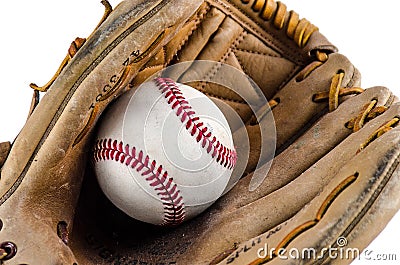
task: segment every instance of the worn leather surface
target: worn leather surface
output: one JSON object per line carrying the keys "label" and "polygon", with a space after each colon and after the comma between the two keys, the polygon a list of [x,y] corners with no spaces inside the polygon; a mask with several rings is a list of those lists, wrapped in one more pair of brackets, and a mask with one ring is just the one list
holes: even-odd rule
{"label": "worn leather surface", "polygon": [[[338,93],[339,107],[328,110],[328,99],[320,102],[313,99],[318,94],[332,91],[332,81],[339,73],[344,74],[339,87],[348,88],[360,85],[360,75],[356,68],[310,23],[272,1],[226,0],[188,1],[146,1],[130,0],[122,3],[88,41],[47,93],[16,140],[1,173],[0,188],[0,219],[3,225],[0,231],[0,241],[11,241],[18,246],[17,255],[3,264],[263,264],[257,257],[258,246],[305,248],[309,246],[318,250],[331,245],[340,237],[345,237],[349,247],[357,247],[362,251],[382,229],[399,208],[398,187],[398,157],[400,145],[398,122],[394,122],[383,134],[376,131],[399,115],[400,108],[391,92],[383,87],[369,88],[358,96]],[[246,126],[233,127],[234,138],[246,130],[250,144],[250,154],[241,180],[209,209],[197,217],[177,227],[157,227],[131,219],[111,204],[100,191],[90,165],[90,142],[95,123],[87,125],[91,115],[98,117],[111,100],[127,89],[132,89],[160,70],[182,63],[183,68],[169,72],[177,81],[194,80],[190,84],[210,97],[222,107],[231,107]],[[262,125],[270,115],[263,116],[257,121],[254,112],[265,112],[265,100],[278,102],[268,113],[274,116],[276,139],[276,155],[271,164],[261,159],[261,167],[271,167],[261,185],[253,191],[249,191],[253,173],[260,158]],[[222,72],[221,64],[228,65],[250,77],[261,89],[258,93],[250,83],[243,82],[235,92],[211,81],[221,78],[235,87],[235,72]],[[315,260],[282,260],[272,256],[271,263],[315,263]],[[366,104],[374,106],[366,115],[376,109],[383,110],[374,116],[363,116]],[[317,262],[348,264],[351,260],[330,260],[326,256]],[[69,236],[57,234],[57,225],[66,223]],[[349,124],[358,120],[360,129],[355,131]],[[211,62],[199,68],[194,60]],[[116,81],[118,85],[112,94],[106,94]],[[277,8],[269,18],[268,8]],[[307,229],[299,230],[306,223]],[[128,57],[129,67],[125,68]]]}
{"label": "worn leather surface", "polygon": [[[246,204],[254,200],[265,208],[264,217],[271,220],[272,226],[265,232],[241,245],[220,264],[248,264],[256,259],[258,249],[268,245],[270,249],[281,246],[287,249],[293,249],[302,250],[308,248],[314,248],[318,257],[323,253],[322,248],[334,247],[337,239],[342,237],[347,241],[346,248],[357,248],[361,252],[367,242],[376,235],[383,227],[382,223],[370,221],[376,218],[373,213],[386,218],[394,213],[399,200],[395,196],[383,206],[381,201],[387,199],[388,191],[382,192],[383,187],[388,186],[389,191],[398,185],[398,151],[398,128],[393,130],[379,138],[360,153],[359,148],[372,133],[384,123],[398,114],[400,104],[394,104],[389,111],[369,123],[360,131],[349,135],[344,125],[357,110],[354,105],[361,105],[376,97],[383,104],[390,102],[390,93],[386,88],[376,87],[368,90],[364,93],[345,102],[335,111],[325,116],[319,121],[307,132],[276,158],[267,178],[271,180],[268,187],[260,189],[260,194],[246,200]],[[298,235],[287,245],[280,245],[285,237],[302,225],[317,220],[317,216],[323,204],[336,188],[345,180],[356,173],[358,178],[334,197],[324,216],[309,229]],[[351,262],[353,258],[332,260],[327,260],[314,258],[302,262],[314,264],[322,261],[341,264]],[[303,261],[287,260],[276,258],[271,260],[273,264],[297,264]],[[320,160],[316,161],[317,154],[327,152]],[[293,162],[288,165],[282,162],[292,158]],[[307,154],[307,160],[300,159]],[[280,200],[282,196],[286,197],[284,201]],[[300,170],[294,174],[293,169]],[[369,231],[367,235],[362,231]],[[315,149],[308,146],[315,146]]]}

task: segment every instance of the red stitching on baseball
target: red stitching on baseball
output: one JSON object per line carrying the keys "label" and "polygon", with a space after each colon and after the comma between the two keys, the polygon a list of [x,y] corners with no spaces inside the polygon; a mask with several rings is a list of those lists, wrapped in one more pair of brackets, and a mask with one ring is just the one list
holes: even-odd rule
{"label": "red stitching on baseball", "polygon": [[207,152],[221,165],[231,170],[235,166],[237,158],[236,151],[228,148],[221,144],[212,134],[203,122],[199,122],[200,118],[196,116],[196,114],[192,107],[183,95],[183,94],[179,88],[173,80],[168,78],[156,78],[155,81],[159,88],[159,89],[164,95],[169,105],[171,105],[172,109],[176,111],[176,114],[180,119],[182,123],[186,123],[186,128],[192,136],[198,135],[195,138]]}
{"label": "red stitching on baseball", "polygon": [[96,141],[94,149],[94,159],[97,163],[102,160],[111,160],[119,162],[134,169],[143,176],[147,178],[144,179],[149,182],[150,186],[153,187],[162,202],[164,210],[164,216],[162,225],[176,225],[182,223],[185,218],[185,206],[181,195],[176,183],[174,183],[173,178],[168,176],[168,173],[162,167],[162,165],[158,166],[155,160],[151,161],[148,155],[144,155],[143,150],[138,150],[134,147],[130,147],[128,144],[124,145],[122,141],[120,141],[109,139],[101,139]]}

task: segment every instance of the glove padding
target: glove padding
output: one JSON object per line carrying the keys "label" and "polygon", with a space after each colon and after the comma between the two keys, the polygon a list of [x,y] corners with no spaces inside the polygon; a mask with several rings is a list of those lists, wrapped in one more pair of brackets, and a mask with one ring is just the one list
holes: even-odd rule
{"label": "glove padding", "polygon": [[[398,161],[400,138],[398,126],[400,109],[393,94],[383,86],[364,90],[358,88],[360,77],[354,66],[307,21],[299,19],[296,13],[287,11],[283,4],[270,1],[173,1],[124,1],[87,41],[52,86],[40,103],[17,139],[2,171],[0,217],[3,227],[0,233],[2,240],[16,245],[16,255],[8,255],[4,264],[36,263],[49,264],[228,264],[301,263],[350,263],[355,256],[344,259],[333,259],[322,249],[332,247],[356,248],[361,252],[383,228],[399,208]],[[198,69],[194,63],[186,63],[184,71],[171,73],[177,81],[193,80],[193,76],[210,81],[189,83],[223,106],[233,107],[246,126],[233,129],[235,145],[240,146],[243,128],[247,131],[250,151],[242,179],[209,209],[199,216],[176,227],[158,227],[133,220],[121,212],[107,200],[100,190],[88,161],[93,128],[100,114],[115,96],[140,84],[158,71],[172,65],[196,60],[206,60],[216,62],[211,68]],[[227,64],[248,75],[261,88],[262,96],[249,84],[240,89],[240,95],[211,81],[218,78],[233,79],[228,75],[219,75],[220,64]],[[273,113],[276,131],[276,156],[272,162],[261,155],[263,125],[269,116],[258,113]],[[314,249],[318,258],[281,259],[277,251],[268,252],[268,247],[277,249]],[[252,189],[253,174],[258,164],[270,170],[259,187]],[[272,111],[259,104],[264,96],[269,100]],[[247,102],[257,106],[253,112]],[[86,172],[81,190],[82,172]]]}

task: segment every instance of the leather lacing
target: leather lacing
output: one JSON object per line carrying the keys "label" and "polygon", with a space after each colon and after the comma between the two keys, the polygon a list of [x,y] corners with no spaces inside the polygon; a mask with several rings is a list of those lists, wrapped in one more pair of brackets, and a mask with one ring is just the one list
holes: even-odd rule
{"label": "leather lacing", "polygon": [[[339,70],[333,76],[328,90],[314,94],[312,98],[313,102],[318,103],[328,102],[329,112],[333,112],[339,107],[341,97],[356,95],[363,93],[364,89],[357,87],[342,87],[345,74],[344,70]],[[285,236],[276,248],[277,249],[286,248],[287,245],[298,236],[316,225],[322,218],[332,203],[334,199],[358,178],[358,172],[346,179],[332,191],[322,204],[315,218],[297,227]],[[346,122],[344,126],[354,132],[359,131],[368,122],[382,114],[388,109],[386,106],[378,106],[378,100],[374,98],[362,108],[357,116]],[[400,122],[400,117],[396,117],[385,123],[372,133],[360,146],[357,153],[361,152],[365,148],[376,139],[397,126]],[[322,51],[316,51],[315,56],[316,60],[311,63],[298,73],[295,81],[300,82],[307,78],[310,74],[325,63],[328,59],[328,54]],[[221,253],[213,259],[210,265],[219,264],[222,260],[226,258],[238,248],[238,243],[235,243],[233,247]],[[275,254],[262,259],[256,259],[247,265],[258,265],[265,264],[277,257]],[[280,99],[276,98],[269,101],[269,109],[273,109],[280,104]],[[262,108],[262,112],[269,112],[268,108]]]}
{"label": "leather lacing", "polygon": [[[347,96],[356,95],[363,93],[364,89],[357,87],[343,87],[343,80],[345,76],[345,72],[343,70],[339,70],[332,78],[329,90],[314,94],[312,98],[313,102],[317,103],[328,102],[329,113],[335,111],[338,107],[340,103],[340,99]],[[377,106],[379,100],[373,99],[365,105],[357,116],[348,121],[345,125],[346,128],[353,130],[354,133],[358,131],[369,121],[384,113],[388,108],[385,106]],[[328,54],[322,51],[315,51],[315,58],[317,59],[305,67],[296,77],[296,81],[300,82],[307,78],[310,74],[325,63],[328,59]],[[358,151],[359,152],[380,136],[399,125],[400,121],[400,117],[397,116],[388,121],[375,131],[360,147]],[[270,108],[273,109],[280,104],[280,99],[276,98],[269,101]]]}
{"label": "leather lacing", "polygon": [[356,181],[359,176],[358,171],[356,173],[346,178],[333,189],[327,196],[320,206],[318,210],[313,218],[301,224],[288,233],[278,244],[271,253],[264,258],[258,258],[247,264],[248,265],[259,265],[266,264],[279,256],[279,250],[283,249],[287,249],[287,247],[291,242],[302,234],[306,232],[317,225],[323,218],[335,200],[350,186]]}
{"label": "leather lacing", "polygon": [[[358,171],[356,173],[346,178],[333,189],[321,204],[314,218],[302,223],[286,234],[274,249],[278,250],[287,248],[290,243],[301,235],[317,225],[323,218],[333,203],[339,196],[343,192],[356,181],[359,176]],[[388,107],[382,106],[377,106],[378,101],[374,99],[363,107],[358,116],[346,123],[346,127],[353,130],[354,132],[360,130],[366,122],[380,115],[386,111]],[[358,153],[373,141],[398,125],[400,121],[400,117],[397,116],[385,123],[372,133],[364,143],[360,147],[357,152]],[[278,251],[273,251],[264,258],[257,258],[246,265],[260,265],[268,263],[279,256]],[[340,79],[337,75],[333,79]]]}
{"label": "leather lacing", "polygon": [[[323,217],[334,200],[349,186],[358,178],[359,174],[357,171],[356,173],[343,180],[327,197],[321,205],[319,210],[315,218],[300,225],[287,234],[279,243],[275,249],[285,249],[289,243],[300,235],[316,225]],[[332,112],[338,108],[340,98],[345,96],[361,94],[365,90],[357,87],[342,87],[342,82],[346,73],[342,70],[333,75],[329,90],[317,93],[313,95],[313,101],[317,103],[329,101],[329,111]],[[362,108],[357,116],[345,123],[345,127],[355,132],[359,131],[368,122],[389,110],[386,106],[378,106],[378,100],[374,98]],[[384,134],[400,124],[400,117],[396,116],[383,124],[377,129],[362,143],[357,151],[357,154],[367,147],[372,142]],[[299,73],[296,79],[299,82],[303,80],[326,61],[328,57],[326,54],[322,53],[316,56],[319,60],[312,63]],[[232,248],[223,252],[217,256],[213,260],[209,265],[218,264],[239,248],[239,244],[236,242]],[[258,258],[247,264],[249,265],[259,265],[268,263],[278,256],[275,251],[272,256],[267,255],[267,258]],[[269,101],[271,110],[280,104],[279,98]]]}
{"label": "leather lacing", "polygon": [[113,10],[111,4],[106,0],[101,0],[101,4],[105,7],[104,13],[100,21],[91,34],[88,38],[83,38],[77,37],[71,44],[69,48],[66,56],[63,60],[56,72],[53,76],[45,85],[41,86],[36,85],[35,83],[31,83],[30,86],[33,90],[33,94],[30,108],[28,117],[31,115],[38,104],[40,99],[40,95],[39,92],[46,92],[54,82],[60,74],[69,63],[76,54],[79,49],[84,45],[87,39],[89,39],[105,20],[106,20]]}
{"label": "leather lacing", "polygon": [[[280,2],[276,2],[273,0],[255,0],[252,5],[252,10],[259,13],[260,17],[267,21],[271,21],[275,28],[280,30],[285,29],[286,31],[286,35],[296,43],[301,48],[305,46],[313,33],[319,29],[316,26],[312,24],[306,19],[300,19],[298,14],[293,11],[287,11],[286,5]],[[242,3],[246,5],[250,3],[250,0],[241,0]]]}

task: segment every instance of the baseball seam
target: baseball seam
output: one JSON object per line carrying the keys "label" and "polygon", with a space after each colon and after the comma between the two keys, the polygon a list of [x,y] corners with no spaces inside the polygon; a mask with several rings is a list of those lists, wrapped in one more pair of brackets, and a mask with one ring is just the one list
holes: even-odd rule
{"label": "baseball seam", "polygon": [[[164,211],[164,218],[161,225],[175,225],[183,222],[185,218],[185,207],[182,196],[177,185],[162,167],[162,165],[157,166],[156,160],[150,161],[149,155],[145,155],[143,151],[117,140],[108,139],[97,139],[94,150],[94,159],[97,163],[102,160],[111,160],[119,162],[134,169],[143,176],[150,184],[157,193],[163,205]],[[206,152],[222,166],[226,168],[231,169],[235,166],[237,158],[236,151],[228,148],[221,143],[209,130],[196,114],[192,107],[183,95],[183,93],[172,79],[166,78],[156,78],[155,81],[159,89],[167,101],[189,133],[190,133]]]}
{"label": "baseball seam", "polygon": [[166,78],[156,78],[155,81],[159,89],[167,100],[167,102],[172,108],[185,126],[189,133],[194,136],[197,142],[201,143],[202,148],[209,154],[221,165],[226,168],[231,169],[235,166],[237,158],[236,151],[228,148],[221,143],[209,130],[196,114],[192,107],[183,95],[183,93],[172,79]]}
{"label": "baseball seam", "polygon": [[129,144],[124,145],[123,141],[119,141],[110,139],[101,139],[96,141],[94,152],[94,159],[97,163],[102,160],[111,160],[119,162],[134,169],[143,176],[147,178],[144,179],[149,182],[151,187],[156,191],[163,205],[164,213],[164,218],[161,225],[176,225],[182,223],[185,218],[185,207],[182,195],[181,195],[176,183],[174,183],[173,178],[168,176],[168,173],[162,167],[162,165],[158,166],[155,160],[151,161],[148,155],[144,155],[143,151],[134,147],[130,147]]}

